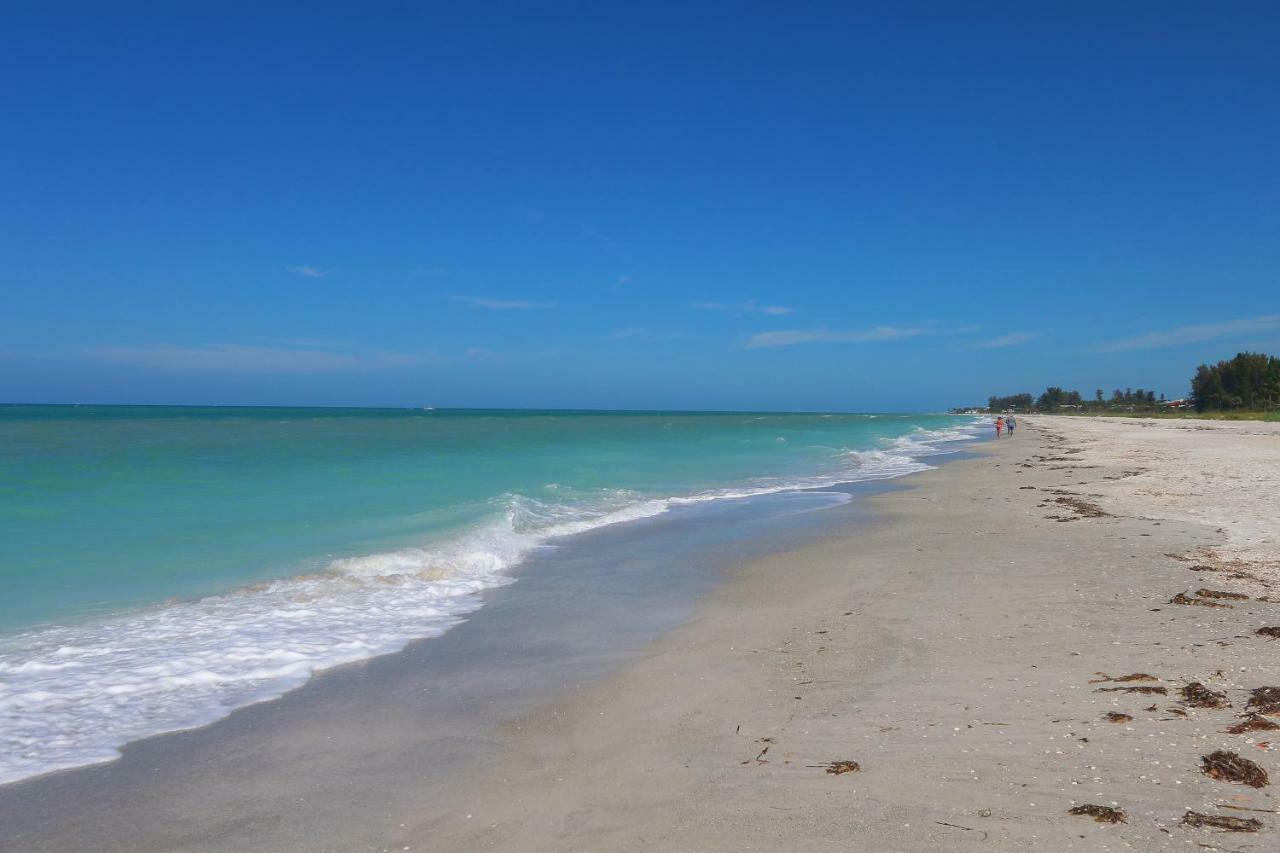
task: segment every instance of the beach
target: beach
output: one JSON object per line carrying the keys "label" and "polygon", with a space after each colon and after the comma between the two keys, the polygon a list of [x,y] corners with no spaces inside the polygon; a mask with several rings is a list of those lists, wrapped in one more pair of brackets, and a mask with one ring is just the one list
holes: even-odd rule
{"label": "beach", "polygon": [[5,19],[4,311],[0,315],[0,853],[704,853],[854,851],[869,853],[1280,852],[1280,308],[1276,300],[1280,3],[1142,5],[1089,2],[1038,7],[928,3],[716,4],[398,4],[377,9],[116,5],[75,10],[16,3]]}
{"label": "beach", "polygon": [[[1255,629],[1280,623],[1280,603],[1256,601],[1263,583],[1222,562],[1249,554],[1251,573],[1263,576],[1279,555],[1264,531],[1280,468],[1280,427],[1259,423],[1177,422],[1028,417],[1014,438],[984,445],[982,458],[911,476],[909,489],[872,499],[879,523],[850,536],[757,562],[719,590],[696,622],[673,634],[625,674],[521,722],[515,748],[474,790],[473,810],[430,827],[456,849],[927,850],[943,845],[998,850],[1179,849],[1199,843],[1263,850],[1275,843],[1275,790],[1214,780],[1200,772],[1202,755],[1234,750],[1276,775],[1280,762],[1266,732],[1224,733],[1244,713],[1251,689],[1280,684],[1280,652]],[[1224,836],[1178,825],[1187,812],[1260,820],[1260,835]],[[1213,516],[1167,498],[1172,475],[1200,483]],[[1195,708],[1178,691],[1194,681],[1225,695],[1229,708]],[[1125,810],[1126,824],[1102,824],[1067,811],[1087,804]],[[1203,598],[1201,587],[1253,596],[1248,599]],[[1249,534],[1235,539],[1213,520],[1230,518]],[[1178,592],[1221,607],[1170,604]],[[857,772],[832,774],[828,763],[858,761]],[[1133,717],[1111,723],[1109,712]]]}
{"label": "beach", "polygon": [[[1280,685],[1280,648],[1256,630],[1280,624],[1274,525],[1280,470],[1280,424],[1027,416],[1013,438],[967,446],[972,455],[819,505],[732,505],[658,532],[691,543],[670,562],[704,569],[657,580],[672,593],[657,606],[635,606],[653,585],[606,586],[612,607],[547,591],[560,609],[531,628],[516,593],[539,577],[538,565],[462,626],[395,654],[332,670],[280,699],[243,708],[211,727],[146,739],[126,748],[123,760],[0,787],[0,850],[930,850],[942,845],[986,850],[1267,849],[1276,843],[1275,786],[1252,787],[1202,773],[1202,757],[1220,750],[1237,753],[1275,778],[1280,762],[1266,729],[1232,734],[1257,688]],[[591,533],[583,559],[614,549],[646,566],[664,564],[668,552],[643,552],[645,520]],[[1181,824],[1187,813],[1258,820],[1258,833],[1231,835]],[[525,631],[504,648],[479,634],[505,620]],[[1125,822],[1103,823],[1068,811],[1083,805],[1123,810]],[[758,531],[750,548],[722,535],[726,526]],[[421,709],[447,684],[450,702],[425,715]],[[632,617],[640,611],[664,614],[639,625]]]}

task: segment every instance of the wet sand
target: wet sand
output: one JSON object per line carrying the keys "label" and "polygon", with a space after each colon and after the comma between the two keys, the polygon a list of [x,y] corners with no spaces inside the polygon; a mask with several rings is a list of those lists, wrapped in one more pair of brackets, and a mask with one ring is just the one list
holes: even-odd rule
{"label": "wet sand", "polygon": [[[1271,849],[1278,844],[1275,785],[1255,788],[1202,774],[1201,757],[1218,750],[1236,752],[1280,780],[1280,760],[1266,730],[1231,734],[1255,688],[1280,684],[1280,645],[1254,631],[1280,622],[1280,591],[1269,590],[1266,502],[1250,496],[1280,473],[1280,429],[1167,447],[1144,433],[1131,456],[1116,457],[1133,425],[1028,416],[1013,439],[982,445],[977,457],[897,481],[904,486],[813,518],[809,529],[778,528],[779,547],[766,554],[729,553],[728,568],[688,591],[691,608],[631,636],[585,672],[561,673],[543,699],[474,709],[477,724],[450,732],[423,718],[416,696],[460,672],[423,679],[420,650],[340,671],[278,701],[246,710],[209,729],[145,741],[124,762],[0,789],[0,850],[932,850],[942,846],[980,850]],[[1226,526],[1149,492],[1167,466],[1196,482],[1215,482],[1244,439],[1253,485],[1220,489],[1249,533],[1233,540]],[[1186,811],[1260,820],[1260,833],[1230,834],[1179,825]],[[1122,809],[1127,822],[1103,824],[1067,811],[1086,804]],[[1230,707],[1194,707],[1179,691],[1195,681]],[[627,600],[583,632],[626,631]],[[500,658],[514,672],[554,654],[554,631],[536,655]],[[473,621],[430,643],[463,642]],[[1159,445],[1165,459],[1143,465],[1141,450]],[[110,785],[114,766],[131,768],[121,787]],[[827,772],[844,760],[859,764],[854,772]]]}

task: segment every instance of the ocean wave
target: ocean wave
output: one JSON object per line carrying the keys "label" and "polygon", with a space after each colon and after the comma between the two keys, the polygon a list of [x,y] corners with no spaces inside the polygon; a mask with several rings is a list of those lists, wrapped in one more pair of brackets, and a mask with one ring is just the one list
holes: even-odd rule
{"label": "ocean wave", "polygon": [[482,593],[513,582],[511,570],[533,551],[560,538],[619,523],[660,515],[677,506],[896,477],[933,467],[920,459],[957,450],[956,443],[977,438],[978,423],[955,428],[919,431],[870,449],[836,451],[831,470],[803,477],[767,478],[687,495],[657,498],[622,489],[584,492],[549,483],[542,498],[508,493],[492,499],[491,521],[448,542],[335,560],[320,572],[255,585],[227,594],[165,604],[97,623],[46,627],[0,640],[0,784],[56,770],[116,759],[123,744],[151,735],[206,725],[241,707],[277,697],[307,681],[316,671],[400,650],[412,640],[440,636],[482,606]]}

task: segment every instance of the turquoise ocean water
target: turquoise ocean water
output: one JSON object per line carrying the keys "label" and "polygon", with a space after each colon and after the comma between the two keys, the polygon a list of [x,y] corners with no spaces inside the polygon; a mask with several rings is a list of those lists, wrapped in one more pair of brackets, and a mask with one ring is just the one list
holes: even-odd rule
{"label": "turquoise ocean water", "polygon": [[0,782],[115,757],[121,744],[150,734],[199,725],[303,683],[317,669],[396,650],[412,639],[439,635],[482,604],[479,592],[507,583],[524,555],[560,537],[705,501],[897,476],[927,467],[926,457],[957,449],[978,429],[973,419],[934,415],[868,415],[233,408],[0,406]]}

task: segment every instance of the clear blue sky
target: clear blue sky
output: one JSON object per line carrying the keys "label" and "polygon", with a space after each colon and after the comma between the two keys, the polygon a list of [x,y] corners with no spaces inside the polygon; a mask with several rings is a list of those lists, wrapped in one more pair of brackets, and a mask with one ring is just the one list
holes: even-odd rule
{"label": "clear blue sky", "polygon": [[1280,352],[1280,10],[1277,2],[975,3],[585,3],[141,4],[121,3],[12,5],[0,33],[0,401],[925,410],[1058,383],[1088,393],[1130,384],[1180,396],[1195,365],[1249,348]]}

